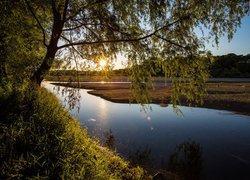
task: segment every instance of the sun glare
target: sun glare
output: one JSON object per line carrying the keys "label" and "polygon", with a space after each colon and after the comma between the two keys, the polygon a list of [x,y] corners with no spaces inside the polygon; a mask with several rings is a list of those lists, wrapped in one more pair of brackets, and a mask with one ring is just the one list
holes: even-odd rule
{"label": "sun glare", "polygon": [[105,67],[106,63],[106,61],[104,60],[100,60],[99,64],[101,67]]}

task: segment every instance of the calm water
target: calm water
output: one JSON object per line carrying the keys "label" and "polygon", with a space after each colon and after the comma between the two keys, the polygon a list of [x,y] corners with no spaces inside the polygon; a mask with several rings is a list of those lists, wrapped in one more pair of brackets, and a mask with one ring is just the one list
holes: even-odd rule
{"label": "calm water", "polygon": [[[87,127],[88,133],[92,136],[98,137],[102,143],[108,145],[122,155],[135,163],[139,163],[143,166],[158,169],[165,169],[170,168],[174,171],[181,168],[184,172],[187,171],[198,175],[193,177],[193,179],[250,179],[250,116],[246,116],[232,113],[233,112],[201,108],[179,107],[183,114],[183,116],[176,114],[170,106],[167,107],[151,104],[152,111],[147,112],[141,111],[141,106],[136,104],[130,104],[113,103],[92,95],[87,94],[87,90],[80,90],[81,98],[81,107],[79,113],[75,111],[70,111],[73,115],[78,117],[82,126]],[[55,85],[45,84],[48,89],[52,90]],[[61,100],[63,100],[62,96],[54,91]],[[176,157],[178,156],[182,161],[169,157]],[[189,152],[186,155],[182,152]],[[179,145],[184,145],[181,149]]]}

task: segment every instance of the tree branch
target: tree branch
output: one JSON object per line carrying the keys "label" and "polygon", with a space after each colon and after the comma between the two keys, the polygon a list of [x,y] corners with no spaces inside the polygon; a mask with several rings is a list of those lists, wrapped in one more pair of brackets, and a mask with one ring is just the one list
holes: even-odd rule
{"label": "tree branch", "polygon": [[57,48],[60,49],[65,48],[70,46],[83,45],[99,44],[104,43],[111,43],[126,42],[130,42],[139,41],[145,39],[146,39],[152,36],[151,34],[143,37],[132,39],[122,39],[108,40],[92,41],[94,42],[88,41],[84,41],[74,42],[60,46]]}
{"label": "tree branch", "polygon": [[67,13],[67,11],[69,0],[65,0],[65,3],[64,8],[62,21],[65,22]]}
{"label": "tree branch", "polygon": [[178,47],[183,49],[187,50],[189,49],[185,46],[183,46],[170,40],[156,34],[155,35],[156,37],[165,41]]}
{"label": "tree branch", "polygon": [[[83,59],[84,59],[83,55],[73,46],[72,45],[73,50]],[[67,38],[62,35],[61,36],[62,38],[70,43],[71,41]]]}
{"label": "tree branch", "polygon": [[44,46],[48,47],[48,45],[46,43],[46,34],[44,29],[38,18],[36,16],[33,10],[32,9],[31,5],[28,3],[28,0],[25,0],[25,2],[27,5],[29,10],[34,18],[38,24],[41,30],[42,30],[43,36],[43,42]]}
{"label": "tree branch", "polygon": [[65,29],[61,30],[63,31],[71,31],[79,28],[85,25],[82,24],[80,24],[74,27],[72,27]]}
{"label": "tree branch", "polygon": [[88,30],[100,41],[101,39],[96,32],[95,32],[90,28],[89,27],[84,25],[84,27]]}
{"label": "tree branch", "polygon": [[186,16],[182,18],[166,25],[162,27],[147,35],[141,37],[128,39],[120,39],[106,40],[90,41],[85,41],[71,42],[71,43],[60,46],[57,48],[60,49],[65,48],[70,46],[85,45],[97,44],[106,43],[112,43],[127,42],[131,42],[140,41],[151,37],[155,35],[160,31],[166,28],[168,28],[181,21],[185,19],[190,18]]}

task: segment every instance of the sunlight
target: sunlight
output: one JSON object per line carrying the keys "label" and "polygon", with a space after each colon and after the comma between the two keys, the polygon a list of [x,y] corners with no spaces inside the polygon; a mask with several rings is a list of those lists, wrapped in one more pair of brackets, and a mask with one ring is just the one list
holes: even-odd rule
{"label": "sunlight", "polygon": [[99,116],[99,120],[102,121],[103,124],[107,123],[108,110],[107,107],[108,109],[106,101],[104,99],[100,99],[99,103],[98,104]]}
{"label": "sunlight", "polygon": [[106,63],[106,61],[104,60],[100,60],[99,64],[103,69],[105,67]]}

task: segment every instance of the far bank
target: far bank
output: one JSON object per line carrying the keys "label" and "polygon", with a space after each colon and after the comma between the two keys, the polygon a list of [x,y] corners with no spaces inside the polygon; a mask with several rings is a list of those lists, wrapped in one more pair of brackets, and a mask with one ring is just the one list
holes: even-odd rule
{"label": "far bank", "polygon": [[[192,104],[192,106],[199,107],[213,108],[215,109],[228,110],[243,114],[250,115],[250,78],[231,79],[225,78],[227,79],[210,79],[206,85],[207,95],[204,96],[204,104]],[[103,98],[112,102],[121,103],[136,103],[135,99],[131,98],[130,85],[128,81],[124,81],[120,82],[117,81],[113,82],[107,82],[101,81],[97,82],[82,82],[78,83],[74,82],[53,82],[53,84],[58,85],[70,87],[78,87],[84,89],[90,89],[89,94],[95,95]],[[159,105],[165,106],[171,103],[171,91],[170,86],[172,85],[168,82],[166,82],[162,79],[158,79],[158,81],[154,81],[155,88],[150,90],[151,98],[150,103],[161,104]],[[188,105],[183,97],[181,105]]]}

